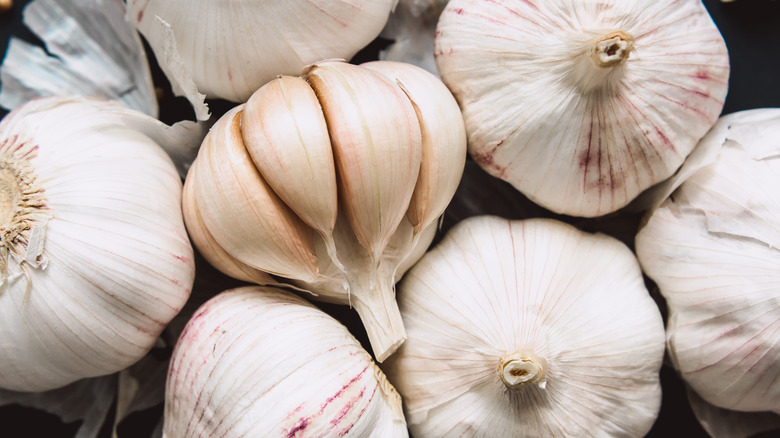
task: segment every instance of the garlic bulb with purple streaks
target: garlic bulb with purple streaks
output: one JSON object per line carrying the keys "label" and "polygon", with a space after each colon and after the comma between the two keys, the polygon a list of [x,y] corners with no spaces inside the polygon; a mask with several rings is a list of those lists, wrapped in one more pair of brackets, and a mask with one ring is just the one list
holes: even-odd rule
{"label": "garlic bulb with purple streaks", "polygon": [[712,149],[711,159],[687,178],[661,206],[652,211],[636,238],[637,255],[646,274],[656,282],[669,310],[667,329],[667,346],[671,360],[680,375],[701,398],[717,407],[742,411],[780,411],[780,289],[780,183],[780,108],[745,110],[722,117],[697,148]]}
{"label": "garlic bulb with purple streaks", "polygon": [[40,391],[60,387],[79,379],[114,373],[135,363],[149,351],[166,325],[180,310],[188,298],[194,279],[193,251],[184,226],[181,210],[182,181],[171,159],[155,141],[134,126],[145,123],[164,129],[169,127],[148,116],[136,114],[120,104],[88,99],[52,97],[34,100],[15,109],[0,124],[0,328],[0,387],[18,391]]}
{"label": "garlic bulb with purple streaks", "polygon": [[649,431],[659,411],[661,397],[659,377],[664,351],[664,328],[660,311],[646,289],[635,255],[622,243],[608,235],[584,233],[569,225],[549,219],[513,221],[491,216],[477,216],[458,223],[435,248],[428,252],[406,275],[399,285],[398,300],[409,338],[382,367],[403,398],[406,415],[413,436],[507,437],[642,436]]}
{"label": "garlic bulb with purple streaks", "polygon": [[439,73],[460,103],[465,119],[471,157],[492,175],[507,181],[535,202],[556,213],[589,217],[607,214],[625,206],[641,192],[673,174],[700,139],[714,123],[723,108],[730,68],[727,49],[719,32],[700,0],[668,0],[645,2],[630,0],[511,0],[505,1],[451,0],[440,17],[435,42],[435,54]]}
{"label": "garlic bulb with purple streaks", "polygon": [[167,380],[163,436],[170,438],[198,436],[242,437],[246,436],[295,437],[344,436],[349,437],[404,437],[408,435],[399,396],[369,355],[343,325],[302,298],[278,288],[247,286],[222,292],[200,307],[185,327],[174,350]]}

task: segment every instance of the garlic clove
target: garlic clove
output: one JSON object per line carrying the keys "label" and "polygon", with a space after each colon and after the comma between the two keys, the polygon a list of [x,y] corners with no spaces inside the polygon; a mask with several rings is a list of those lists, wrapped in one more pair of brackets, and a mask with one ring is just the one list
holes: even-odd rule
{"label": "garlic clove", "polygon": [[247,286],[226,291],[207,301],[190,319],[175,347],[168,375],[164,413],[164,436],[176,437],[193,436],[293,436],[408,437],[399,395],[360,344],[342,324],[296,295],[270,287]]}
{"label": "garlic clove", "polygon": [[454,195],[464,170],[466,157],[466,133],[462,115],[453,96],[443,83],[435,76],[419,67],[404,63],[387,61],[376,61],[361,64],[361,66],[380,73],[399,84],[412,102],[421,127],[422,141],[422,156],[420,172],[407,213],[417,234],[439,218]]}
{"label": "garlic clove", "polygon": [[183,215],[189,236],[195,246],[208,263],[231,277],[245,281],[262,285],[275,284],[276,280],[268,273],[251,267],[234,258],[218,244],[203,223],[195,194],[196,190],[191,187],[195,184],[195,177],[185,179],[182,200]]}
{"label": "garlic clove", "polygon": [[312,240],[312,232],[272,190],[254,166],[241,137],[240,122],[243,105],[239,105],[228,112],[216,122],[204,140],[190,175],[195,179],[193,185],[199,188],[196,193],[196,200],[202,220],[218,245],[243,264],[285,277],[303,279],[314,279],[317,275],[317,263]]}
{"label": "garlic clove", "polygon": [[241,131],[246,148],[264,179],[279,197],[308,225],[318,231],[326,243],[330,258],[338,264],[333,236],[338,207],[336,173],[328,130],[319,101],[308,83],[300,77],[281,76],[257,90],[245,104],[241,121]]}
{"label": "garlic clove", "polygon": [[674,1],[636,2],[612,0],[586,3],[564,0],[540,2],[487,2],[472,0],[451,0],[438,20],[435,54],[440,74],[461,105],[469,139],[469,152],[476,162],[492,175],[509,182],[531,200],[556,213],[589,217],[604,215],[624,207],[646,189],[671,176],[715,122],[723,107],[729,76],[729,56],[723,39],[701,1]]}
{"label": "garlic clove", "polygon": [[412,196],[420,169],[422,140],[419,125],[412,104],[400,88],[379,74],[355,65],[334,61],[315,64],[305,72],[304,77],[311,85],[320,100],[329,130],[336,164],[342,210],[360,244],[367,249],[375,264],[379,262],[382,252],[404,216]]}
{"label": "garlic clove", "polygon": [[398,300],[409,339],[382,366],[403,398],[407,421],[413,436],[642,436],[649,431],[658,414],[662,398],[659,376],[664,354],[664,327],[661,313],[645,287],[639,265],[630,249],[613,237],[582,232],[572,226],[550,219],[509,220],[483,215],[460,222],[408,272],[398,286]]}

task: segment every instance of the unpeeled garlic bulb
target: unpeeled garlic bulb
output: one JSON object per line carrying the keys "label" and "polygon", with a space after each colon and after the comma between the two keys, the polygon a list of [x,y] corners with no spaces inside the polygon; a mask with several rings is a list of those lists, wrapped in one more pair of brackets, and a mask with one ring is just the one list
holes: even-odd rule
{"label": "unpeeled garlic bulb", "polygon": [[199,308],[185,327],[174,350],[167,379],[163,437],[219,436],[224,437],[265,436],[291,437],[295,436],[404,437],[408,435],[399,396],[369,355],[344,326],[300,297],[277,288],[246,286],[220,293]]}
{"label": "unpeeled garlic bulb", "polygon": [[398,288],[398,300],[409,338],[383,367],[402,397],[412,436],[484,436],[507,437],[642,436],[649,431],[659,411],[661,396],[659,374],[664,353],[664,329],[661,314],[645,287],[639,266],[632,252],[618,240],[602,234],[590,234],[551,219],[508,220],[492,216],[475,216],[459,223],[405,275]]}
{"label": "unpeeled garlic bulb", "polygon": [[729,74],[729,59],[724,41],[700,0],[667,0],[647,2],[628,0],[591,0],[507,1],[451,0],[438,21],[435,52],[439,74],[461,104],[469,138],[469,151],[474,160],[492,175],[507,181],[535,202],[557,213],[589,217],[607,214],[625,206],[641,192],[673,174],[700,139],[715,122],[723,107]]}
{"label": "unpeeled garlic bulb", "polygon": [[187,301],[194,279],[193,251],[185,230],[180,208],[182,183],[175,166],[163,149],[146,135],[130,126],[126,107],[98,100],[53,97],[34,100],[12,111],[0,124],[0,323],[0,387],[18,391],[40,391],[57,388],[82,378],[111,374],[135,363],[151,349],[161,332]]}
{"label": "unpeeled garlic bulb", "polygon": [[363,321],[377,359],[382,362],[406,337],[394,297],[394,283],[422,254],[433,239],[438,219],[456,190],[465,165],[466,151],[465,129],[456,101],[439,79],[419,67],[380,60],[359,66],[330,60],[311,66],[302,77],[281,76],[260,88],[252,97],[220,118],[206,137],[187,177],[184,190],[184,216],[195,245],[215,267],[236,278],[261,284],[277,282],[271,274],[312,292],[316,299],[354,306]]}
{"label": "unpeeled garlic bulb", "polygon": [[349,59],[378,36],[398,0],[320,0],[312,1],[290,0],[281,1],[247,0],[216,1],[202,0],[129,0],[128,5],[128,18],[148,40],[163,70],[177,92],[190,94],[203,93],[208,97],[243,102],[258,88],[279,74],[296,75],[307,65],[320,60],[334,58]]}
{"label": "unpeeled garlic bulb", "polygon": [[780,370],[777,365],[780,354],[780,275],[780,194],[777,189],[780,175],[780,108],[743,111],[723,116],[697,147],[716,151],[711,162],[692,173],[662,205],[651,213],[636,238],[637,255],[646,274],[656,282],[669,310],[667,329],[667,346],[672,362],[684,380],[706,401],[721,408],[743,411],[780,411]]}

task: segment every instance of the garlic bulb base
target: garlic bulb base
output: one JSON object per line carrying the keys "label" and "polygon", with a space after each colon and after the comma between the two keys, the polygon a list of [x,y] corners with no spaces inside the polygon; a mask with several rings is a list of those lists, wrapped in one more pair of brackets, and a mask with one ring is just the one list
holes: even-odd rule
{"label": "garlic bulb base", "polygon": [[[28,160],[35,156],[37,148],[34,144],[20,140],[18,136],[13,136],[0,143],[0,285],[6,287],[9,276],[9,255],[21,267],[23,263],[36,268],[45,266],[45,258],[42,245],[45,226],[51,214],[46,205],[46,200],[43,195],[44,191],[36,184],[36,175]],[[29,279],[27,271],[22,270]],[[29,292],[29,283],[26,288]]]}
{"label": "garlic bulb base", "polygon": [[546,388],[547,361],[543,358],[539,357],[532,353],[525,351],[521,351],[504,357],[499,360],[498,371],[501,380],[508,389],[517,390],[532,384],[536,384],[540,388]]}
{"label": "garlic bulb base", "polygon": [[623,31],[620,30],[608,33],[596,39],[591,48],[591,58],[596,67],[605,68],[621,64],[627,60],[633,47],[634,39],[631,35]]}

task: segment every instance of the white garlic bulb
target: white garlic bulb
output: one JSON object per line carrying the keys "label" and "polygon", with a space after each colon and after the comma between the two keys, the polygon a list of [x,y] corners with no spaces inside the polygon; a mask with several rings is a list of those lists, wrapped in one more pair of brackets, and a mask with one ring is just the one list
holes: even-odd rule
{"label": "white garlic bulb", "polygon": [[590,217],[608,214],[626,205],[642,191],[672,175],[722,111],[729,77],[729,58],[724,41],[700,0],[667,0],[644,2],[629,0],[589,0],[507,1],[451,0],[439,19],[435,44],[436,60],[440,75],[461,104],[469,138],[469,152],[475,161],[495,177],[506,180],[535,202],[557,213]]}
{"label": "white garlic bulb", "polygon": [[247,0],[215,1],[205,0],[128,0],[128,18],[148,40],[163,70],[176,91],[184,92],[192,82],[197,91],[209,97],[243,102],[258,88],[280,74],[296,75],[307,65],[320,60],[334,58],[349,59],[378,36],[397,0],[341,0],[313,1],[289,0],[281,1]]}
{"label": "white garlic bulb", "polygon": [[408,435],[399,396],[369,355],[342,324],[301,298],[277,288],[247,286],[220,293],[198,309],[186,326],[175,347],[167,379],[163,436],[171,438],[198,436],[244,437],[249,436],[311,436],[404,437]]}
{"label": "white garlic bulb", "polygon": [[776,190],[780,181],[780,109],[756,109],[723,116],[700,144],[701,149],[716,146],[715,160],[690,175],[667,201],[651,213],[636,238],[637,255],[646,274],[656,282],[669,310],[667,330],[667,345],[672,362],[684,380],[706,401],[722,408],[744,411],[780,411],[780,370],[776,364],[780,351],[780,311],[778,266],[780,262],[780,193]]}
{"label": "white garlic bulb", "polygon": [[173,162],[157,143],[127,124],[125,107],[104,101],[55,97],[34,100],[12,111],[0,124],[0,277],[0,387],[20,391],[41,391],[62,386],[79,379],[113,373],[134,364],[150,350],[163,329],[187,301],[194,279],[193,252],[185,230],[180,207],[182,182]]}
{"label": "white garlic bulb", "polygon": [[659,411],[661,398],[659,375],[664,352],[664,328],[660,311],[644,286],[639,266],[632,252],[618,240],[602,234],[590,234],[551,219],[508,220],[492,216],[476,216],[459,223],[409,271],[399,285],[398,298],[409,338],[383,367],[403,398],[408,422],[413,436],[494,436],[498,437],[607,436],[642,436],[649,431]]}
{"label": "white garlic bulb", "polygon": [[431,243],[438,219],[456,191],[466,161],[466,136],[458,104],[440,80],[420,67],[380,60],[358,66],[334,60],[312,65],[302,77],[281,76],[262,87],[244,104],[235,107],[218,120],[204,141],[186,179],[184,191],[184,216],[194,244],[215,267],[236,278],[260,284],[273,283],[271,273],[313,293],[318,300],[354,305],[365,325],[377,360],[383,361],[406,337],[394,297],[394,283]]}

